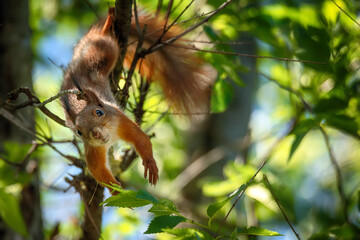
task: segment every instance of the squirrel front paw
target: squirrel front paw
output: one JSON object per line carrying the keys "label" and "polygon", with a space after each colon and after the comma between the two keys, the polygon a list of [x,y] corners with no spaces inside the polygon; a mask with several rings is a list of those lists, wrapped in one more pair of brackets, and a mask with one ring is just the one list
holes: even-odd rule
{"label": "squirrel front paw", "polygon": [[158,169],[156,163],[154,159],[146,159],[148,160],[143,160],[143,163],[142,163],[145,169],[144,170],[144,178],[146,179],[149,172],[149,183],[153,185],[157,185],[156,184],[159,178],[158,173]]}

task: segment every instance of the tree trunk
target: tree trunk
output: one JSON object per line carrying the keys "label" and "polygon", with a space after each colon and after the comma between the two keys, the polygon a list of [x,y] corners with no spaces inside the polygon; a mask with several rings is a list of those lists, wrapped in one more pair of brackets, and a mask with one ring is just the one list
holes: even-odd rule
{"label": "tree trunk", "polygon": [[[245,84],[242,88],[230,80],[228,81],[233,85],[234,93],[234,97],[230,105],[226,111],[220,114],[213,114],[200,126],[195,127],[195,131],[191,134],[192,144],[189,148],[190,161],[193,161],[197,158],[213,149],[221,146],[221,152],[218,161],[209,167],[186,186],[183,192],[183,196],[191,201],[197,201],[201,195],[201,190],[196,187],[196,181],[203,176],[221,176],[223,168],[228,161],[233,161],[237,158],[245,161],[246,157],[246,150],[242,149],[242,143],[248,134],[248,127],[252,106],[253,99],[257,81],[257,76],[255,72],[256,66],[256,59],[241,57],[241,63],[250,70],[247,74],[238,74]],[[244,42],[250,42],[254,44],[239,45],[234,48],[233,52],[256,55],[256,45],[252,36],[243,36],[237,41]]]}
{"label": "tree trunk", "polygon": [[[31,31],[29,27],[29,1],[25,0],[13,0],[9,1],[0,1],[0,93],[0,97],[4,98],[6,94],[20,86],[31,88],[32,84],[31,72],[32,68],[31,37]],[[40,205],[39,178],[38,161],[29,160],[28,163],[31,164],[31,168],[25,167],[23,171],[31,171],[33,178],[30,182],[22,191],[20,204],[22,212],[28,231],[30,235],[29,239],[34,239],[39,240],[43,239],[42,219]],[[3,145],[4,141],[15,141],[19,143],[29,143],[33,140],[31,136],[25,133],[20,129],[5,119],[0,116],[0,153],[3,149]],[[5,225],[0,218],[0,239],[23,239],[23,237],[14,232]],[[27,108],[17,112],[24,119],[27,121],[27,125],[34,129],[34,114],[32,108]],[[19,101],[24,100],[20,96]]]}
{"label": "tree trunk", "polygon": [[89,175],[85,177],[85,182],[87,191],[83,191],[82,198],[83,204],[85,204],[85,208],[84,221],[82,225],[82,229],[83,235],[81,239],[86,240],[96,240],[100,238],[101,231],[102,217],[103,207],[99,205],[103,201],[104,195],[104,187],[98,184],[93,177]]}

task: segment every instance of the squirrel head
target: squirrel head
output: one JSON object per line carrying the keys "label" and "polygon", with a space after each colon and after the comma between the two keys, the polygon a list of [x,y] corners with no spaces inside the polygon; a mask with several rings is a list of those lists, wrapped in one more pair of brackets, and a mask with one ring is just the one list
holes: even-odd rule
{"label": "squirrel head", "polygon": [[119,110],[114,106],[108,103],[103,102],[97,97],[95,93],[89,90],[85,90],[84,94],[87,100],[87,105],[76,115],[75,122],[75,130],[76,134],[82,138],[84,142],[90,145],[97,146],[108,144],[112,144],[116,139],[113,139],[114,131],[116,131],[116,123],[113,122],[117,119],[116,115]]}

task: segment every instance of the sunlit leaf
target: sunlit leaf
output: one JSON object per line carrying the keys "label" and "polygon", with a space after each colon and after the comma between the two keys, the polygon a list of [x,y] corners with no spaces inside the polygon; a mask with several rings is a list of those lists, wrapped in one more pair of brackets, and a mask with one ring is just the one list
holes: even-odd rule
{"label": "sunlit leaf", "polygon": [[226,204],[238,194],[246,188],[246,185],[242,185],[239,189],[225,199],[219,202],[214,203],[209,205],[207,209],[207,214],[210,218],[208,224],[210,227],[211,223],[211,222],[217,212]]}
{"label": "sunlit leaf", "polygon": [[180,216],[157,216],[159,217],[155,217],[151,222],[148,228],[144,234],[150,234],[164,232],[163,228],[164,229],[169,228],[173,228],[181,222],[185,221],[185,218]]}
{"label": "sunlit leaf", "polygon": [[3,149],[4,147],[3,154],[3,155],[7,160],[15,163],[19,163],[24,160],[31,146],[31,144],[21,144],[17,142],[15,142],[7,141],[3,143]]}
{"label": "sunlit leaf", "polygon": [[211,99],[211,111],[215,113],[217,113],[225,111],[233,98],[234,91],[231,85],[224,80],[220,80],[215,83],[215,84],[213,88],[213,91]]}
{"label": "sunlit leaf", "polygon": [[150,210],[148,211],[154,214],[156,216],[170,215],[178,212],[178,211],[174,203],[171,201],[167,199],[161,199],[158,203],[154,204]]}
{"label": "sunlit leaf", "polygon": [[266,229],[259,227],[252,226],[249,228],[238,228],[237,230],[237,234],[240,235],[248,235],[265,236],[284,236],[281,234],[277,233],[277,232]]}
{"label": "sunlit leaf", "polygon": [[130,190],[123,190],[117,194],[107,199],[102,203],[106,206],[127,207],[127,208],[131,207],[133,208],[143,206],[154,203],[150,200],[146,199],[144,199],[144,193],[140,194],[140,199],[138,196],[138,192]]}
{"label": "sunlit leaf", "polygon": [[295,138],[292,144],[288,158],[288,161],[290,161],[293,155],[299,146],[306,134],[317,125],[317,121],[313,119],[305,119],[297,124],[292,132],[294,135],[295,133]]}
{"label": "sunlit leaf", "polygon": [[174,229],[168,228],[163,230],[165,232],[173,235],[176,236],[170,239],[181,240],[192,240],[196,239],[203,240],[212,240],[213,238],[208,233],[197,229],[189,228],[178,228]]}
{"label": "sunlit leaf", "polygon": [[231,237],[231,240],[237,240],[237,228],[235,228],[230,237]]}
{"label": "sunlit leaf", "polygon": [[27,236],[28,234],[26,228],[26,226],[22,215],[21,212],[18,199],[16,198],[12,195],[5,192],[4,189],[0,188],[0,214],[1,218],[10,228],[19,233],[23,236]]}

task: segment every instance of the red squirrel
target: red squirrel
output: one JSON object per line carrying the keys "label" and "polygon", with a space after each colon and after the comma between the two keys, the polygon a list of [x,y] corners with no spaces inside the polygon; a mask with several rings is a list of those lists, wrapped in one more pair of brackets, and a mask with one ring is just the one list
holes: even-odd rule
{"label": "red squirrel", "polygon": [[[108,148],[121,139],[133,145],[137,153],[141,155],[145,179],[149,175],[150,184],[156,185],[159,178],[159,172],[153,156],[152,145],[148,136],[141,130],[139,126],[127,117],[118,107],[111,91],[109,83],[109,76],[118,60],[120,51],[117,39],[111,31],[114,20],[114,8],[110,8],[107,19],[96,24],[85,34],[75,47],[73,57],[64,74],[64,79],[61,90],[78,89],[83,93],[85,99],[80,99],[74,94],[64,95],[60,98],[65,112],[67,125],[84,141],[85,155],[87,166],[90,172],[99,183],[114,184],[121,186],[108,168],[107,157]],[[187,50],[166,46],[146,56],[142,61],[140,72],[149,81],[154,81],[159,83],[169,104],[176,109],[188,113],[207,110],[210,94],[210,82],[203,72],[202,62]],[[140,27],[147,25],[147,30],[144,40],[143,48],[148,47],[159,41],[164,29],[163,21],[146,15],[139,15]],[[130,66],[135,50],[136,44],[132,44],[137,38],[136,25],[134,19],[130,27],[129,44],[124,62],[124,66]],[[174,27],[163,36],[161,40],[167,40],[179,33],[179,29]]]}

